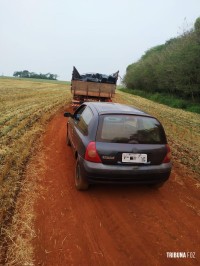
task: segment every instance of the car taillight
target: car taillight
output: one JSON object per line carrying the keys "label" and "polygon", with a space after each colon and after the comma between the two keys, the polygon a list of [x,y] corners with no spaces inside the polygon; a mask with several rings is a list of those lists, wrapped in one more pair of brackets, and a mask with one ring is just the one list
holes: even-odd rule
{"label": "car taillight", "polygon": [[94,142],[90,142],[87,147],[86,149],[85,156],[85,160],[92,162],[99,163],[101,163],[101,160],[96,149],[96,143]]}
{"label": "car taillight", "polygon": [[166,144],[167,152],[167,153],[163,161],[163,163],[169,163],[171,160],[171,152],[170,148],[168,144]]}

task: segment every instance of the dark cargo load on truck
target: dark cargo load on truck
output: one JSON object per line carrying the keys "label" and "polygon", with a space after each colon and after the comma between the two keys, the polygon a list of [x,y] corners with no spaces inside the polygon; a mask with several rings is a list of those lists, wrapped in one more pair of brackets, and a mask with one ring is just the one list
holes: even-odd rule
{"label": "dark cargo load on truck", "polygon": [[78,71],[75,67],[73,67],[72,80],[77,80],[89,82],[95,82],[102,83],[115,84],[117,83],[118,75],[119,71],[111,75],[107,75],[98,73],[87,73],[80,75]]}

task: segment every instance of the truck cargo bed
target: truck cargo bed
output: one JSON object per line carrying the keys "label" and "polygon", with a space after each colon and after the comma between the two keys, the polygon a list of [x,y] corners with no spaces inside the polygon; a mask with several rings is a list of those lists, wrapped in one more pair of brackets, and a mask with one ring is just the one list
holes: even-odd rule
{"label": "truck cargo bed", "polygon": [[82,81],[77,81],[73,80],[71,84],[71,89],[73,96],[85,96],[90,97],[88,96],[95,97],[106,98],[110,98],[114,97],[116,85],[114,84],[99,83]]}

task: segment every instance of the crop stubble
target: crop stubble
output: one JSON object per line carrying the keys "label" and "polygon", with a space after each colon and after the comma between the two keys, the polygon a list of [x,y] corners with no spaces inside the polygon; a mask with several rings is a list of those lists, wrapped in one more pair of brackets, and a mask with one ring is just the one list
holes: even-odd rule
{"label": "crop stubble", "polygon": [[[45,124],[57,110],[68,104],[71,96],[67,88],[66,84],[61,83],[57,83],[24,80],[6,79],[0,79],[0,163],[0,217],[1,239],[4,238],[5,231],[14,210],[16,199],[23,183],[23,178],[22,178],[26,163],[34,147],[37,137],[39,137],[43,130]],[[6,244],[0,243],[0,251],[2,246]]]}

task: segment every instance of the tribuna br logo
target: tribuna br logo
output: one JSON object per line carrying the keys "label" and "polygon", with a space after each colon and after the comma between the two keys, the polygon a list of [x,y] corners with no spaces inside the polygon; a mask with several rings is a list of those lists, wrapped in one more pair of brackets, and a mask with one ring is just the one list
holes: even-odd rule
{"label": "tribuna br logo", "polygon": [[167,258],[191,258],[195,259],[195,252],[166,252]]}

